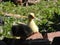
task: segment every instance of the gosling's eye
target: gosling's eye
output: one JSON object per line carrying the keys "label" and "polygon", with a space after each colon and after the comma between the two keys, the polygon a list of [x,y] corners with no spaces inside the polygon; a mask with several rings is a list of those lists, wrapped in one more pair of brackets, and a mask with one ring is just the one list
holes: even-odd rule
{"label": "gosling's eye", "polygon": [[27,16],[31,18],[32,16],[31,15]]}

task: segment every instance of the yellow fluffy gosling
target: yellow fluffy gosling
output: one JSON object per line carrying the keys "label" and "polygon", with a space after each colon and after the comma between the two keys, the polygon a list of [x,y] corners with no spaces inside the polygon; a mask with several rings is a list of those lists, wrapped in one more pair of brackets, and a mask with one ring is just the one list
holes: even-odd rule
{"label": "yellow fluffy gosling", "polygon": [[35,34],[35,32],[39,32],[38,27],[35,23],[34,21],[35,15],[34,17],[34,13],[30,13],[28,17],[29,21],[28,20],[28,25],[31,29],[33,33],[34,32]]}

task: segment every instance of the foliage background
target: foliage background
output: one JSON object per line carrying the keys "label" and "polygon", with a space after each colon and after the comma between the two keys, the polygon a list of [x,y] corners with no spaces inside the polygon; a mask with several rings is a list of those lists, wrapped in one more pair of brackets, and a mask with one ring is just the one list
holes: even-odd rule
{"label": "foliage background", "polygon": [[[16,22],[22,22],[27,24],[27,19],[26,18],[22,18],[18,19],[13,17],[5,17],[1,12],[5,12],[15,14],[19,14],[25,16],[29,16],[27,15],[31,12],[35,13],[35,16],[40,19],[42,20],[39,21],[35,20],[35,21],[39,28],[39,31],[42,32],[42,30],[47,30],[49,32],[60,30],[59,27],[60,29],[60,19],[59,21],[60,17],[60,0],[56,1],[58,2],[50,1],[45,1],[43,0],[39,3],[34,5],[28,6],[27,7],[18,5],[16,6],[17,5],[13,4],[14,3],[9,1],[7,2],[1,2],[0,4],[0,16],[4,19],[4,23],[5,23],[3,27],[2,25],[3,29],[3,32],[1,33],[2,35],[0,36],[10,37],[8,38],[12,37],[10,32],[11,30],[11,28],[14,22],[18,23]],[[56,13],[57,13],[57,14],[56,15]]]}

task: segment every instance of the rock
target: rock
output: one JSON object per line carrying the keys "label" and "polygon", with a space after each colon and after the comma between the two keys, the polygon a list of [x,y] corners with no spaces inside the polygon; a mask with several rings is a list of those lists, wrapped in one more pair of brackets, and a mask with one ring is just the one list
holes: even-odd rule
{"label": "rock", "polygon": [[33,34],[27,38],[26,39],[26,40],[30,40],[31,38],[31,40],[38,39],[43,39],[43,37],[41,33],[37,32]]}
{"label": "rock", "polygon": [[31,4],[35,4],[40,2],[40,0],[28,0],[28,3]]}
{"label": "rock", "polygon": [[10,0],[16,4],[22,5],[22,0]]}
{"label": "rock", "polygon": [[1,0],[0,0],[1,3],[3,1]]}
{"label": "rock", "polygon": [[40,2],[40,0],[12,0],[12,2],[14,2],[16,4],[28,6],[28,4],[35,4]]}
{"label": "rock", "polygon": [[60,31],[56,31],[58,32],[52,32],[47,34],[49,41],[54,41],[52,40],[56,37],[60,37]]}
{"label": "rock", "polygon": [[0,0],[0,2],[5,1],[3,2],[10,1],[17,5],[17,4],[27,6],[33,4],[39,3],[41,1],[39,0]]}

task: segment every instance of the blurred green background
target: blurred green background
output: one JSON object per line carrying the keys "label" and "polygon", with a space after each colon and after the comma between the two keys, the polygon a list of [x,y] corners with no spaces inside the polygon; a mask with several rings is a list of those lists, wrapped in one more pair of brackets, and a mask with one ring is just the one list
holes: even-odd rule
{"label": "blurred green background", "polygon": [[9,2],[0,2],[0,15],[4,20],[4,24],[5,23],[3,27],[2,25],[3,31],[0,36],[10,37],[8,38],[12,37],[10,31],[11,33],[11,28],[14,22],[17,23],[18,22],[22,22],[27,24],[27,19],[26,18],[22,18],[18,19],[13,17],[5,17],[1,12],[5,12],[15,14],[19,14],[25,16],[29,16],[27,15],[31,12],[35,13],[35,16],[40,19],[42,19],[40,21],[36,20],[35,21],[35,22],[39,28],[39,31],[42,32],[42,30],[47,30],[48,32],[59,31],[60,29],[60,0],[59,0],[56,2],[52,1],[54,0],[47,1],[41,0],[40,3],[34,4],[36,5],[26,6],[28,7],[17,5],[17,7],[14,3],[13,5],[13,2],[7,1]]}

